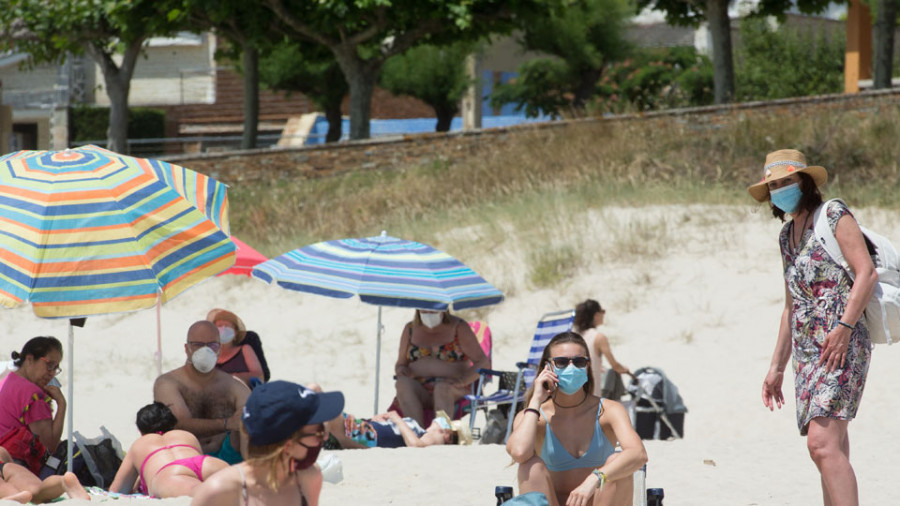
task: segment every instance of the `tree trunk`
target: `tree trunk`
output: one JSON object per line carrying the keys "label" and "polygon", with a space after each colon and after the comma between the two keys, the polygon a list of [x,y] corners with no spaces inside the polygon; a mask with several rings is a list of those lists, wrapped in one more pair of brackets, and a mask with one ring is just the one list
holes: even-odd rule
{"label": "tree trunk", "polygon": [[734,97],[734,72],[730,25],[728,14],[728,0],[707,0],[706,7],[706,12],[712,44],[714,75],[714,99],[716,104],[730,103]]}
{"label": "tree trunk", "polygon": [[140,39],[133,42],[126,48],[121,65],[117,66],[111,54],[92,44],[85,45],[86,51],[101,68],[103,75],[106,89],[110,102],[109,127],[107,134],[107,149],[122,154],[128,154],[128,99],[130,91],[130,83],[133,73],[144,39]]}
{"label": "tree trunk", "polygon": [[591,70],[585,69],[580,72],[579,80],[573,91],[573,98],[572,105],[577,115],[584,116],[586,105],[596,92],[596,84],[602,75],[602,69],[598,70]]}
{"label": "tree trunk", "polygon": [[257,48],[246,43],[243,47],[242,61],[243,67],[243,82],[244,86],[243,107],[244,115],[243,132],[241,149],[252,149],[257,147],[259,114],[259,54]]}
{"label": "tree trunk", "polygon": [[370,137],[371,100],[374,89],[383,61],[379,60],[362,60],[356,54],[356,47],[350,49],[342,48],[332,49],[349,87],[350,103],[350,140],[366,139]]}
{"label": "tree trunk", "polygon": [[453,118],[458,111],[458,104],[453,104],[449,105],[445,104],[433,105],[437,117],[437,121],[435,131],[438,132],[446,132],[450,130],[451,125]]}
{"label": "tree trunk", "polygon": [[336,142],[339,141],[342,135],[342,127],[341,100],[334,103],[328,103],[325,107],[325,115],[328,122],[328,131],[326,135],[326,143]]}
{"label": "tree trunk", "polygon": [[879,0],[877,10],[877,17],[875,23],[875,47],[874,78],[873,87],[877,89],[890,88],[892,84],[892,72],[894,39],[898,7],[898,0]]}

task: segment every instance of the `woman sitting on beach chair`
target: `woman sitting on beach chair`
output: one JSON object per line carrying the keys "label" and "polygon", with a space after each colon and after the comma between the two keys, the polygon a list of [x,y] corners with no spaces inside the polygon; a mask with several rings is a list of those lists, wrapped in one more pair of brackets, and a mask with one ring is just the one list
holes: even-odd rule
{"label": "woman sitting on beach chair", "polygon": [[[517,415],[507,443],[507,451],[519,465],[518,478],[520,494],[535,491],[546,495],[550,505],[608,505],[623,506],[632,504],[633,483],[632,476],[648,459],[639,435],[633,429],[627,412],[620,403],[593,395],[594,381],[590,368],[590,355],[587,344],[578,333],[564,332],[553,337],[544,349],[534,383],[526,396],[526,408]],[[621,445],[622,451],[615,452],[616,444]]]}
{"label": "woman sitting on beach chair", "polygon": [[413,319],[404,328],[401,335],[398,358],[395,364],[397,402],[404,416],[410,417],[425,426],[425,410],[430,409],[454,414],[455,402],[471,392],[471,383],[479,379],[478,369],[489,368],[490,362],[472,330],[465,320],[452,315],[447,311],[440,311],[417,309]]}
{"label": "woman sitting on beach chair", "polygon": [[90,500],[90,496],[80,484],[77,477],[74,473],[68,472],[63,475],[52,475],[42,480],[26,468],[14,462],[11,456],[4,448],[0,447],[0,500],[6,500],[27,503],[39,504],[54,501],[65,493],[69,498]]}
{"label": "woman sitting on beach chair", "polygon": [[136,423],[142,436],[133,443],[122,462],[110,488],[111,492],[128,493],[137,492],[159,498],[186,496],[192,496],[195,488],[216,471],[226,468],[228,464],[223,460],[202,454],[199,441],[193,434],[182,430],[174,430],[177,420],[167,406],[159,402],[155,402],[142,408],[138,411]]}
{"label": "woman sitting on beach chair", "polygon": [[440,411],[427,429],[423,429],[416,421],[408,417],[401,417],[395,410],[374,416],[370,419],[361,419],[345,413],[325,423],[325,427],[342,449],[417,447],[448,444],[471,444],[472,439],[468,426],[457,420],[451,420],[447,414]]}

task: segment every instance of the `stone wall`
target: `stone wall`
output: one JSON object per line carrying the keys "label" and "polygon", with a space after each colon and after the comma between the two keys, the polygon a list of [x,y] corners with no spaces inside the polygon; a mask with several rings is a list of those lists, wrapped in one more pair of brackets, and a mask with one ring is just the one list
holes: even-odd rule
{"label": "stone wall", "polygon": [[168,160],[204,173],[229,184],[264,179],[316,178],[353,170],[396,168],[440,160],[450,162],[461,160],[486,147],[497,148],[514,136],[527,132],[592,125],[602,122],[650,121],[665,129],[667,125],[690,123],[698,129],[712,128],[733,120],[758,115],[781,115],[797,117],[825,111],[852,111],[868,115],[900,105],[900,88],[851,94],[841,94],[663,111],[642,114],[555,122],[461,132],[421,134],[309,147],[244,151],[172,157]]}

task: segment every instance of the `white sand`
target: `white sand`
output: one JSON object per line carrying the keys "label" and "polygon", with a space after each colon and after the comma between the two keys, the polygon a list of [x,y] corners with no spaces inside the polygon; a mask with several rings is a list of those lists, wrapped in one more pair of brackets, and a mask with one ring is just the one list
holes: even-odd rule
{"label": "white sand", "polygon": [[[617,358],[633,370],[646,365],[661,368],[679,388],[688,408],[684,441],[645,441],[650,457],[646,486],[664,488],[666,505],[810,505],[821,501],[818,476],[796,427],[792,381],[784,385],[788,406],[772,414],[761,404],[760,387],[770,359],[784,298],[776,239],[781,224],[751,207],[653,207],[595,211],[586,216],[582,247],[597,252],[597,261],[554,289],[531,290],[523,279],[524,256],[511,241],[496,240],[495,258],[464,258],[487,278],[513,293],[505,302],[481,314],[494,330],[494,366],[506,370],[525,357],[537,317],[542,313],[571,306],[587,297],[595,297],[608,309],[605,332],[611,337]],[[372,415],[374,394],[376,307],[349,300],[339,300],[291,292],[247,278],[228,276],[207,281],[165,305],[162,311],[163,370],[175,368],[184,362],[183,343],[187,326],[215,306],[232,309],[261,335],[274,377],[303,383],[314,382],[345,393],[348,411],[361,416]],[[515,485],[515,470],[501,445],[337,452],[343,464],[344,482],[325,485],[320,502],[324,506],[347,504],[442,505],[493,504],[494,485]],[[75,398],[70,400],[77,430],[87,436],[97,436],[103,424],[127,447],[138,435],[133,423],[135,411],[152,400],[151,386],[156,374],[156,314],[151,311],[89,318],[86,327],[75,331]],[[900,356],[899,347],[878,346],[875,351],[865,395],[857,419],[850,425],[853,463],[859,479],[861,504],[889,504],[897,500],[892,484],[900,444],[895,419],[900,410],[900,397],[890,385]],[[0,327],[4,357],[34,335],[51,334],[66,342],[66,321],[40,320],[26,307],[2,312]],[[392,373],[400,330],[411,311],[385,308],[379,407],[385,409],[393,395]],[[629,225],[661,226],[668,254],[663,258],[614,256],[610,251],[624,246]],[[900,215],[862,210],[859,219],[900,243]],[[166,502],[186,506],[187,497]]]}

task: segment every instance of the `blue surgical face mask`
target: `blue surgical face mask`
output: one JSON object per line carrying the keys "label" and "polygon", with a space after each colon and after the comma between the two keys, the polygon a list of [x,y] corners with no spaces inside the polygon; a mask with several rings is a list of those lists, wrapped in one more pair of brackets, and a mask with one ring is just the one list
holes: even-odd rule
{"label": "blue surgical face mask", "polygon": [[582,388],[587,381],[587,368],[579,368],[570,363],[566,368],[562,370],[555,368],[558,379],[558,388],[564,393],[568,395],[572,395]]}
{"label": "blue surgical face mask", "polygon": [[802,192],[799,186],[799,183],[794,183],[775,190],[770,190],[770,194],[771,202],[777,207],[786,213],[790,214],[796,211],[802,196]]}

